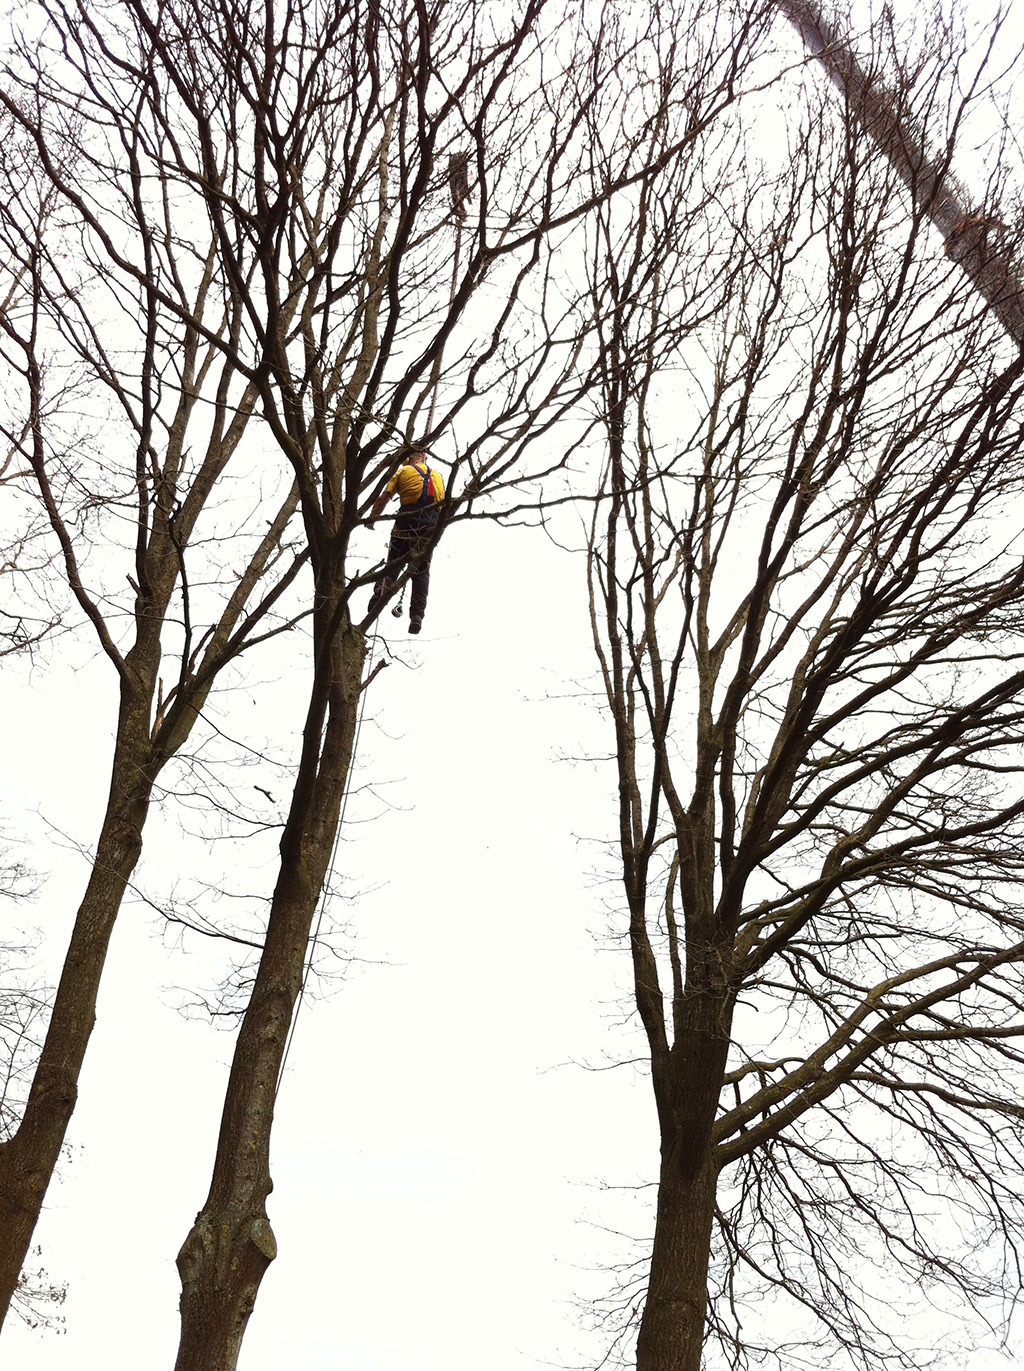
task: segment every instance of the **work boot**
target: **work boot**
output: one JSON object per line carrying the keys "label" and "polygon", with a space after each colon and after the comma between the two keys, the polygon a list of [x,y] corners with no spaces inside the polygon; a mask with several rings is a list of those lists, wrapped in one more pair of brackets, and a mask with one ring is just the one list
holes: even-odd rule
{"label": "work boot", "polygon": [[409,623],[409,630],[410,634],[417,634],[421,631],[422,623],[422,619],[418,617],[411,617]]}

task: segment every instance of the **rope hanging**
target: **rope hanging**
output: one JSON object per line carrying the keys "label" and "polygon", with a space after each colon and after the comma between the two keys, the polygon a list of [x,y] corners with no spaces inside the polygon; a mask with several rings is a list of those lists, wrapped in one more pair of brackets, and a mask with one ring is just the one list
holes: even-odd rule
{"label": "rope hanging", "polygon": [[[333,873],[353,775],[366,700],[366,688],[372,678],[373,659],[377,640],[377,629],[375,625],[367,667],[367,675],[362,692],[348,771],[326,879],[320,894],[317,922],[311,939],[274,1092],[275,1103],[281,1087],[320,934]],[[463,222],[466,217],[464,202],[470,192],[468,182],[469,153],[459,153],[450,158],[449,176],[453,207],[456,218],[456,239],[452,278],[448,303],[449,314],[454,302],[457,287]],[[439,354],[435,370],[433,394],[426,430],[429,435],[432,428],[438,398],[441,376],[441,358]],[[405,586],[392,610],[393,617],[401,617]],[[371,415],[378,422],[387,423],[375,415]]]}
{"label": "rope hanging", "polygon": [[[448,305],[449,315],[453,304],[457,287],[463,221],[466,216],[464,207],[455,198],[455,180],[453,175],[452,180],[452,193],[457,215],[456,241],[451,284]],[[427,435],[431,431],[435,415],[441,377],[441,358],[439,355],[435,368],[433,394],[426,429]],[[404,607],[405,587],[403,583],[391,612],[395,619],[402,617]],[[465,158],[468,164],[468,154],[462,154]],[[465,162],[462,169],[465,176]]]}

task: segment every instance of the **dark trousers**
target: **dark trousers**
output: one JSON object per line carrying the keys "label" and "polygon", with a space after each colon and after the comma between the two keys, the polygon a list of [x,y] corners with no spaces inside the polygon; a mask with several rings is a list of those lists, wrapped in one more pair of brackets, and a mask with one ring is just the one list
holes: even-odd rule
{"label": "dark trousers", "polygon": [[424,555],[437,522],[437,515],[429,510],[429,516],[397,516],[388,548],[386,571],[376,582],[368,610],[372,613],[388,591],[411,564],[412,572],[410,579],[411,588],[410,619],[422,619],[425,613],[429,584],[430,556]]}

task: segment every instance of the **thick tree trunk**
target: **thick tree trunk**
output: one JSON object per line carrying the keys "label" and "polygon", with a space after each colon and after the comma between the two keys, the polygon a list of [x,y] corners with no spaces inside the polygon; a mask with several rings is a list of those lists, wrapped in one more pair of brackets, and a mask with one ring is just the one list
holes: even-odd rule
{"label": "thick tree trunk", "polygon": [[[176,1371],[233,1371],[261,1280],[277,1249],[264,1204],[271,1189],[269,1150],[276,1088],[290,1024],[301,982],[311,924],[325,879],[352,755],[365,648],[361,631],[347,626],[331,651],[332,675],[328,720],[322,753],[319,748],[320,726],[313,706],[304,755],[282,843],[281,869],[272,902],[265,944],[250,1002],[243,1019],[231,1068],[209,1196],[179,1254],[181,1335]],[[304,778],[303,771],[313,735],[316,739],[313,778]]]}
{"label": "thick tree trunk", "polygon": [[732,1004],[722,970],[726,962],[721,949],[705,947],[702,953],[690,946],[691,975],[679,1020],[677,1036],[661,1080],[655,1082],[661,1132],[661,1160],[656,1225],[648,1289],[637,1345],[637,1371],[700,1371],[707,1307],[707,1282],[718,1175],[713,1143],[713,1131],[728,1055]]}
{"label": "thick tree trunk", "polygon": [[637,1371],[700,1371],[707,1305],[707,1278],[718,1172],[708,1152],[695,1172],[681,1160],[679,1142],[663,1156],[659,1185],[656,1228],[648,1290],[637,1346]]}
{"label": "thick tree trunk", "polygon": [[15,1136],[0,1147],[0,1325],[9,1307],[48,1186],[58,1159],[77,1097],[78,1080],[95,1019],[95,1005],[109,941],[127,885],[139,857],[151,791],[149,727],[150,694],[124,684],[109,796],[88,886],[77,915],[47,1031],[22,1120]]}

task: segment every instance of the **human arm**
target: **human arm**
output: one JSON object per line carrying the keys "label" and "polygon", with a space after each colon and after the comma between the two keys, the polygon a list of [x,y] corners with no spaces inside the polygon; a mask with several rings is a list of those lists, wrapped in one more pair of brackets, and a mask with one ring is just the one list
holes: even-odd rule
{"label": "human arm", "polygon": [[369,518],[371,523],[380,517],[389,498],[397,489],[399,472],[395,472],[389,480],[375,501],[371,509]]}

